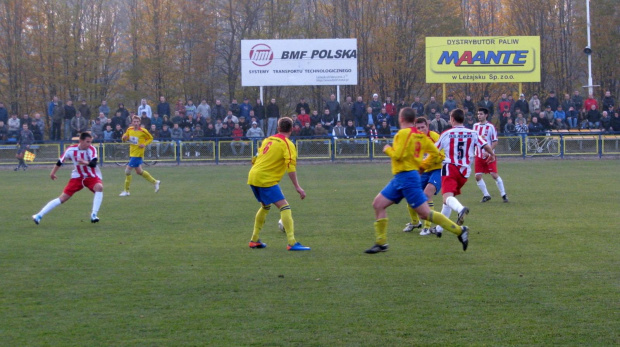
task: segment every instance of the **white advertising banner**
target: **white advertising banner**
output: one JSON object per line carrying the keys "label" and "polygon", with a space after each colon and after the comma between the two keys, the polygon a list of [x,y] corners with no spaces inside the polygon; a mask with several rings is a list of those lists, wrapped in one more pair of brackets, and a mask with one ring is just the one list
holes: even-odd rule
{"label": "white advertising banner", "polygon": [[291,86],[314,85],[357,85],[358,81],[357,60],[357,39],[300,39],[296,40],[241,40],[241,78],[242,86]]}

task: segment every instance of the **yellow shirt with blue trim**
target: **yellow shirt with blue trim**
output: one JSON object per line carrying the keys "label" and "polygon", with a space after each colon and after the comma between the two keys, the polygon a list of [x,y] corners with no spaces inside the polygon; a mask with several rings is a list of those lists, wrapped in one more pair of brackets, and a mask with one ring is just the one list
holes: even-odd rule
{"label": "yellow shirt with blue trim", "polygon": [[247,184],[259,187],[270,187],[279,183],[285,172],[296,172],[297,151],[295,145],[287,138],[283,135],[277,134],[263,140],[262,144],[258,150],[258,154],[253,160],[253,165],[249,173]]}
{"label": "yellow shirt with blue trim", "polygon": [[395,136],[392,147],[388,147],[385,152],[391,159],[392,167],[392,174],[396,175],[401,172],[418,170],[422,167],[421,164],[426,152],[431,156],[440,156],[439,151],[432,141],[427,135],[420,132],[414,127],[400,129]]}
{"label": "yellow shirt with blue trim", "polygon": [[[426,172],[437,170],[442,168],[442,164],[444,156],[444,152],[443,148],[440,152],[441,156],[435,156],[427,155],[424,159],[420,167]],[[434,144],[439,140],[440,136],[441,135],[434,131],[429,131],[428,136]]]}
{"label": "yellow shirt with blue trim", "polygon": [[127,131],[124,133],[123,138],[127,136],[127,140],[130,144],[130,157],[138,157],[143,158],[144,154],[145,148],[140,148],[140,144],[148,145],[153,141],[153,137],[145,128],[139,127],[136,129],[132,126],[128,127]]}

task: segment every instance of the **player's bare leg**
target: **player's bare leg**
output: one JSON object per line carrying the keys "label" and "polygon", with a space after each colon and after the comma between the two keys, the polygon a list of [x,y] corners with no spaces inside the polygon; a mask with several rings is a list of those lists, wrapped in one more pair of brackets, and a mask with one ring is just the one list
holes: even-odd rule
{"label": "player's bare leg", "polygon": [[388,221],[386,208],[395,203],[388,199],[380,193],[375,197],[372,205],[375,211],[376,222],[374,222],[375,236],[375,245],[369,249],[364,252],[369,254],[373,254],[387,251],[389,246],[387,243],[387,229]]}
{"label": "player's bare leg", "polygon": [[36,214],[32,216],[33,221],[38,225],[40,222],[43,216],[50,212],[55,208],[59,206],[71,198],[71,196],[65,193],[62,193],[59,197],[50,201]]}

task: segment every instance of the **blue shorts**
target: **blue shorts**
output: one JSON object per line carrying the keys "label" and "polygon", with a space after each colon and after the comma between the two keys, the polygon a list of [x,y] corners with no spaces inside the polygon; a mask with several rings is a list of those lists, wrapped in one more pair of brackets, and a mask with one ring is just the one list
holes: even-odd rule
{"label": "blue shorts", "polygon": [[421,176],[421,186],[423,190],[428,184],[431,184],[435,186],[436,190],[435,194],[433,195],[437,195],[441,190],[441,169],[437,169],[429,172],[424,172]]}
{"label": "blue shorts", "polygon": [[136,168],[143,164],[143,159],[140,157],[130,157],[130,159],[127,165],[132,168]]}
{"label": "blue shorts", "polygon": [[258,187],[250,184],[250,186],[257,200],[264,205],[267,206],[278,201],[285,199],[285,198],[278,184],[270,187]]}
{"label": "blue shorts", "polygon": [[397,204],[404,198],[405,198],[407,202],[412,208],[416,208],[423,204],[427,199],[420,184],[420,174],[416,171],[404,171],[406,172],[401,172],[395,175],[391,181],[385,186],[381,192],[383,196]]}

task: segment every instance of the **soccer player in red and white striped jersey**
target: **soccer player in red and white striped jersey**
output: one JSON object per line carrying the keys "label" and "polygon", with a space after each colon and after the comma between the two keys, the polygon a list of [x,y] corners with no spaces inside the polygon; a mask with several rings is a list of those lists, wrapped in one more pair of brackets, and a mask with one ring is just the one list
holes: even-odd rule
{"label": "soccer player in red and white striped jersey", "polygon": [[56,207],[70,199],[72,195],[85,187],[89,189],[94,193],[93,206],[91,214],[91,222],[95,223],[99,222],[98,213],[103,197],[103,190],[102,175],[97,163],[97,150],[92,144],[92,136],[88,133],[82,133],[79,139],[79,143],[68,147],[65,151],[52,170],[50,176],[52,180],[57,179],[56,173],[63,164],[64,161],[71,160],[74,166],[70,180],[59,197],[49,202],[36,214],[32,216],[34,223],[39,224],[43,216],[48,213]]}
{"label": "soccer player in red and white striped jersey", "polygon": [[[488,161],[495,161],[495,156],[491,148],[483,138],[478,135],[474,130],[468,129],[463,126],[464,118],[464,112],[460,109],[454,109],[450,114],[450,121],[452,128],[443,132],[436,144],[439,150],[444,150],[445,154],[442,170],[442,188],[444,205],[441,213],[449,218],[452,210],[458,212],[457,225],[463,225],[465,215],[469,213],[469,209],[461,204],[455,197],[461,194],[461,190],[471,173],[471,165],[473,160],[475,148],[478,147],[483,148],[489,152],[489,156]],[[441,234],[442,230],[438,225],[436,232]]]}
{"label": "soccer player in red and white striped jersey", "polygon": [[[488,152],[481,148],[476,148],[475,153],[475,177],[479,188],[483,194],[482,203],[489,201],[491,197],[488,191],[484,180],[483,179],[483,174],[491,174],[491,175],[495,181],[504,202],[508,202],[508,200],[502,180],[497,171],[497,161],[487,163]],[[493,124],[489,123],[487,120],[489,112],[487,108],[479,108],[477,113],[479,122],[474,124],[473,130],[477,132],[480,137],[484,138],[491,147],[493,151],[498,142],[497,132]]]}

